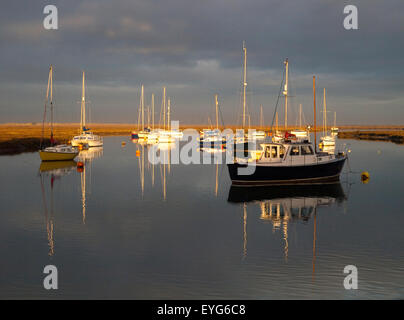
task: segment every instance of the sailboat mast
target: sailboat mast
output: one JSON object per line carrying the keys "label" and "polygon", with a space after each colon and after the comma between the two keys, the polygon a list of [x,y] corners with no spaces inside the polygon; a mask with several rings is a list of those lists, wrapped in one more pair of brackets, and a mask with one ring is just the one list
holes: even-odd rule
{"label": "sailboat mast", "polygon": [[215,94],[215,100],[216,116],[216,129],[218,129],[218,96],[219,95]]}
{"label": "sailboat mast", "polygon": [[316,99],[315,82],[315,76],[313,76],[313,97],[314,115],[314,139],[315,153],[317,153],[317,145],[316,125]]}
{"label": "sailboat mast", "polygon": [[334,128],[336,128],[336,110],[334,113]]}
{"label": "sailboat mast", "polygon": [[42,145],[44,137],[45,131],[46,114],[47,110],[47,104],[49,100],[49,94],[51,79],[52,69],[52,65],[51,65],[49,70],[47,87],[45,101],[44,106],[44,110],[42,128],[42,134],[40,142],[40,147],[42,150]]}
{"label": "sailboat mast", "polygon": [[260,127],[262,130],[263,126],[263,107],[261,103],[260,108]]}
{"label": "sailboat mast", "polygon": [[154,131],[154,94],[153,92],[151,97],[152,111],[152,127]]}
{"label": "sailboat mast", "polygon": [[82,75],[82,91],[81,108],[81,128],[84,129],[86,124],[85,113],[85,77],[85,73],[83,70]]}
{"label": "sailboat mast", "polygon": [[50,142],[52,145],[54,141],[53,140],[53,67],[51,64],[50,69],[50,98],[51,116],[51,133]]}
{"label": "sailboat mast", "polygon": [[299,129],[303,128],[302,127],[302,104],[300,104],[299,109]]}
{"label": "sailboat mast", "polygon": [[323,124],[324,136],[328,135],[327,134],[327,118],[326,101],[326,90],[324,87],[324,95],[323,93],[324,97],[323,96],[324,100],[324,107]]}
{"label": "sailboat mast", "polygon": [[243,70],[243,129],[245,128],[246,120],[246,98],[247,76],[247,50],[245,45],[245,41],[243,41],[243,51],[244,55]]}
{"label": "sailboat mast", "polygon": [[285,74],[286,74],[285,78],[285,82],[284,91],[283,93],[285,97],[285,130],[287,130],[287,124],[288,106],[288,59],[287,57],[284,63],[285,63]]}
{"label": "sailboat mast", "polygon": [[168,98],[167,113],[167,129],[170,130],[170,106],[171,102],[170,98]]}
{"label": "sailboat mast", "polygon": [[141,89],[141,105],[142,121],[142,128],[140,129],[144,130],[144,119],[145,121],[144,116],[144,87],[142,84]]}
{"label": "sailboat mast", "polygon": [[166,127],[166,87],[163,87],[163,128],[165,131]]}

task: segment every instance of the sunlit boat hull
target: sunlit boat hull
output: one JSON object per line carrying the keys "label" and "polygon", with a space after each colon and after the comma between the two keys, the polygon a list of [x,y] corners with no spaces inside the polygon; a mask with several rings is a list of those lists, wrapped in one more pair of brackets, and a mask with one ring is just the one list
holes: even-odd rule
{"label": "sunlit boat hull", "polygon": [[63,161],[72,160],[80,153],[78,152],[74,152],[70,153],[66,152],[60,152],[44,151],[42,150],[38,152],[42,161]]}
{"label": "sunlit boat hull", "polygon": [[326,163],[308,165],[286,166],[278,166],[256,165],[254,173],[247,175],[238,173],[238,168],[246,168],[247,164],[236,163],[232,164],[228,164],[228,168],[231,180],[234,185],[275,185],[288,184],[311,183],[318,183],[338,181],[342,169],[346,159],[345,156]]}
{"label": "sunlit boat hull", "polygon": [[96,140],[81,139],[77,139],[71,141],[72,146],[77,147],[75,146],[83,145],[87,144],[90,147],[102,147],[103,145],[103,141],[102,139]]}

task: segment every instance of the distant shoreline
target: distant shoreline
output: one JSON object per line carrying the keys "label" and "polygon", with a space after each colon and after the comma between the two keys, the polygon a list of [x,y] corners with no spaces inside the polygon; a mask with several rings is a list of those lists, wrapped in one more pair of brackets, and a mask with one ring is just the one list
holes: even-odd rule
{"label": "distant shoreline", "polygon": [[[5,123],[0,125],[0,155],[9,155],[18,154],[24,152],[34,152],[38,150],[42,133],[42,124],[38,123]],[[398,144],[404,144],[404,125],[369,125],[365,126],[357,125],[340,125],[339,130],[338,139],[349,139],[392,142]],[[103,123],[94,123],[89,126],[95,134],[103,136],[130,136],[132,130],[137,130],[137,124]],[[75,135],[79,134],[79,124],[75,123],[58,123],[54,125],[54,135],[56,140],[61,143],[66,143]],[[185,125],[180,125],[180,129],[192,128],[198,130],[210,127],[207,125]],[[47,126],[44,136],[49,138],[50,134],[50,130]],[[251,127],[255,129],[269,131],[268,127],[263,128],[255,127]],[[239,127],[233,126],[229,126],[225,128],[234,130]],[[317,131],[319,132],[323,129],[318,126]],[[289,128],[290,131],[295,128]]]}

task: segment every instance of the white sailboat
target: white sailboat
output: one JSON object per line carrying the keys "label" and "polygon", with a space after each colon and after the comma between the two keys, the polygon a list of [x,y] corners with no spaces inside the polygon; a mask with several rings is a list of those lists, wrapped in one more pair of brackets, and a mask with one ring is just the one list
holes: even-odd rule
{"label": "white sailboat", "polygon": [[[256,139],[264,139],[265,137],[265,131],[261,130],[256,130],[255,132],[254,130],[253,137]],[[260,128],[262,128],[264,127],[263,114],[263,107],[261,103],[260,108]]]}
{"label": "white sailboat", "polygon": [[299,129],[292,130],[291,133],[299,139],[309,139],[309,134],[308,130],[303,130],[302,127],[302,106],[300,103],[299,108]]}
{"label": "white sailboat", "polygon": [[73,137],[71,142],[72,146],[86,145],[89,147],[99,147],[103,146],[103,141],[102,137],[94,134],[89,130],[91,129],[86,127],[86,111],[85,106],[86,108],[85,89],[85,73],[83,70],[82,75],[82,86],[81,109],[81,117],[80,128],[82,131],[80,135]]}
{"label": "white sailboat", "polygon": [[[284,95],[285,101],[285,109],[284,113],[285,117],[284,122],[284,127],[285,133],[280,132],[278,129],[278,125],[276,125],[276,129],[275,133],[272,138],[273,142],[280,142],[284,140],[287,131],[288,121],[287,123],[288,117],[288,83],[289,69],[289,65],[288,58],[284,61],[285,69],[285,80],[284,89],[282,93]],[[278,119],[278,115],[276,114],[277,119]]]}
{"label": "white sailboat", "polygon": [[211,148],[215,146],[221,145],[226,143],[226,138],[222,136],[221,132],[219,128],[219,116],[218,111],[219,113],[218,95],[216,94],[215,94],[215,100],[216,128],[214,129],[204,129],[201,134],[201,136],[199,140],[200,142],[200,146],[206,148]]}
{"label": "white sailboat", "polygon": [[333,136],[337,136],[338,134],[338,130],[339,130],[337,126],[336,125],[336,112],[334,112],[334,125],[331,129],[331,135]]}
{"label": "white sailboat", "polygon": [[335,136],[327,135],[327,118],[326,113],[327,115],[326,104],[326,91],[324,87],[324,95],[323,100],[324,98],[323,117],[323,135],[320,139],[320,143],[322,146],[326,146],[330,147],[331,146],[335,146]]}
{"label": "white sailboat", "polygon": [[41,144],[43,139],[44,132],[47,108],[47,103],[50,102],[51,122],[51,127],[50,125],[51,133],[50,142],[51,146],[42,149],[38,152],[42,161],[60,161],[73,160],[79,153],[79,151],[71,146],[66,144],[60,145],[54,145],[55,143],[53,133],[53,67],[51,64],[49,72],[47,90],[46,94],[44,114],[43,121],[42,135]]}

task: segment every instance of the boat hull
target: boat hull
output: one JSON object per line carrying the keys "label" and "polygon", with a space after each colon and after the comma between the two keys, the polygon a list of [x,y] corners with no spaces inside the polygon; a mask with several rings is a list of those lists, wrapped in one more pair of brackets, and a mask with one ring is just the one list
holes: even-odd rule
{"label": "boat hull", "polygon": [[73,160],[79,153],[80,152],[67,153],[59,152],[39,151],[39,154],[42,161],[62,161]]}
{"label": "boat hull", "polygon": [[256,165],[255,170],[251,175],[242,175],[238,174],[238,169],[247,167],[247,165],[236,163],[227,165],[228,167],[230,177],[233,185],[250,185],[254,186],[263,185],[301,184],[310,183],[319,183],[339,181],[339,177],[346,159],[345,156],[329,162],[310,165],[286,166],[278,166]]}
{"label": "boat hull", "polygon": [[87,140],[83,139],[81,140],[77,140],[71,141],[72,146],[77,147],[80,145],[86,144],[90,147],[99,147],[103,146],[103,141],[97,140]]}

